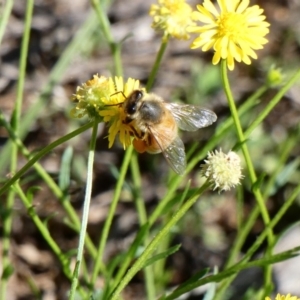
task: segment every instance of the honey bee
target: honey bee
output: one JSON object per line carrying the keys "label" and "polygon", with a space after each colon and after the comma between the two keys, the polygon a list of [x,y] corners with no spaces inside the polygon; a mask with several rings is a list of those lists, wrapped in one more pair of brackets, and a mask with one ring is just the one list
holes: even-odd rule
{"label": "honey bee", "polygon": [[123,122],[131,127],[134,136],[133,145],[138,152],[142,153],[146,151],[153,154],[162,152],[168,163],[177,174],[183,174],[186,167],[186,161],[184,145],[178,134],[178,128],[187,131],[194,131],[200,128],[208,126],[217,120],[216,114],[210,110],[202,108],[198,106],[183,104],[169,103],[165,102],[162,98],[154,94],[148,94],[139,89],[133,91],[125,100],[122,104],[126,117]]}

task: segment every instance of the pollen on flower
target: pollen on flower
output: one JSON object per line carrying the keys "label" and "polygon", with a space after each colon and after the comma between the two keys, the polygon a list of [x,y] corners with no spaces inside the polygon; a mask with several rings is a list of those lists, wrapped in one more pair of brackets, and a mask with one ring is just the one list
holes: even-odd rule
{"label": "pollen on flower", "polygon": [[163,32],[164,36],[162,37],[166,38],[169,36],[179,39],[189,39],[189,34],[186,27],[195,25],[191,17],[192,9],[188,3],[184,0],[158,0],[158,4],[152,4],[149,13],[153,18],[152,28],[156,29],[155,30]]}
{"label": "pollen on flower", "polygon": [[211,0],[204,0],[203,5],[197,5],[198,10],[192,13],[193,20],[203,22],[204,26],[190,26],[187,31],[201,34],[191,44],[192,49],[201,47],[203,51],[207,51],[212,48],[215,52],[212,61],[214,65],[219,63],[220,59],[225,59],[230,70],[234,70],[234,61],[242,62],[248,65],[251,64],[251,59],[257,59],[257,55],[254,50],[262,49],[268,41],[265,37],[269,31],[270,24],[264,20],[267,18],[263,15],[263,10],[257,5],[249,6],[249,0],[217,0],[219,8],[215,7]]}
{"label": "pollen on flower", "polygon": [[216,149],[215,153],[209,152],[204,164],[201,165],[201,175],[207,178],[213,190],[217,189],[220,191],[224,190],[225,191],[229,190],[239,184],[240,184],[240,180],[244,177],[241,172],[240,158],[236,153],[231,151],[227,154],[223,153],[221,149],[218,153]]}
{"label": "pollen on flower", "polygon": [[[299,298],[296,296],[291,296],[291,294],[283,295],[281,295],[278,293],[275,299],[276,300],[300,300],[300,298]],[[273,300],[269,297],[266,297],[265,300]]]}
{"label": "pollen on flower", "polygon": [[72,95],[72,100],[76,101],[77,103],[76,107],[71,110],[71,116],[77,118],[81,118],[86,115],[90,118],[95,118],[99,117],[99,111],[103,105],[103,99],[109,99],[112,92],[112,88],[110,85],[109,81],[106,77],[102,76],[94,75],[92,79],[87,81],[80,86],[77,87],[76,94]]}
{"label": "pollen on flower", "polygon": [[117,135],[125,150],[131,144],[132,128],[124,122],[126,117],[122,104],[133,90],[139,89],[139,81],[131,78],[128,79],[125,83],[122,77],[107,78],[103,76],[94,75],[93,79],[90,80],[78,87],[76,94],[71,98],[77,102],[76,107],[71,110],[71,114],[73,117],[80,118],[87,115],[91,118],[99,118],[109,125],[108,133],[109,149],[113,145]]}

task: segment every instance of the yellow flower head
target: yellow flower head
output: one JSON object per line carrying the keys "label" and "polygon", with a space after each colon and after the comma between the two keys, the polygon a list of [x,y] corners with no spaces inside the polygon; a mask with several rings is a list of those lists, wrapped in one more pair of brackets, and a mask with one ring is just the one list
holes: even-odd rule
{"label": "yellow flower head", "polygon": [[107,78],[103,76],[94,75],[93,79],[90,80],[78,87],[75,95],[73,95],[72,99],[78,101],[76,107],[71,110],[71,115],[74,117],[80,118],[87,115],[91,118],[99,118],[109,124],[108,136],[109,144],[109,148],[112,146],[118,133],[120,141],[125,150],[131,143],[131,139],[132,131],[131,127],[124,123],[126,116],[122,104],[133,90],[139,89],[139,81],[131,78],[130,77],[124,85],[123,77]]}
{"label": "yellow flower head", "polygon": [[82,86],[78,86],[76,92],[77,93],[72,96],[72,100],[77,101],[76,107],[71,110],[71,116],[77,118],[81,118],[86,115],[90,118],[94,118],[99,116],[98,112],[103,106],[103,99],[109,98],[113,91],[113,86],[111,86],[109,81],[106,77],[102,76],[94,75],[92,79],[82,84]]}
{"label": "yellow flower head", "polygon": [[[276,300],[300,300],[300,298],[296,297],[297,296],[292,296],[289,294],[286,295],[286,296],[278,294],[277,295],[275,299]],[[271,298],[267,297],[266,296],[265,300],[271,300]]]}
{"label": "yellow flower head", "polygon": [[249,6],[249,0],[217,0],[219,8],[218,10],[210,0],[204,0],[203,5],[197,5],[198,11],[194,11],[192,15],[193,19],[206,24],[202,26],[192,26],[187,29],[191,32],[200,33],[199,37],[194,40],[191,46],[192,49],[202,47],[202,51],[207,51],[212,48],[215,52],[212,61],[214,65],[219,63],[220,59],[226,59],[228,68],[234,70],[234,61],[243,62],[248,65],[251,64],[250,57],[257,60],[257,56],[254,50],[262,49],[264,44],[268,42],[265,36],[269,31],[270,24],[264,20],[267,18],[263,15],[263,10],[257,5]]}
{"label": "yellow flower head", "polygon": [[103,117],[103,121],[109,123],[108,139],[109,141],[109,148],[113,145],[116,135],[119,134],[119,138],[125,150],[131,143],[131,136],[133,132],[131,127],[124,123],[126,116],[123,109],[122,104],[125,100],[134,90],[139,89],[139,81],[131,78],[130,77],[124,85],[123,77],[115,77],[115,82],[110,78],[110,83],[116,87],[110,98],[104,100],[105,107],[98,114]]}
{"label": "yellow flower head", "polygon": [[155,30],[164,32],[164,38],[171,36],[178,39],[189,39],[189,35],[186,27],[196,25],[192,20],[191,13],[192,15],[192,10],[189,4],[186,3],[185,0],[158,0],[158,4],[152,4],[149,12],[150,16],[153,16],[153,21],[152,26]]}
{"label": "yellow flower head", "polygon": [[230,190],[230,188],[234,187],[239,184],[240,184],[240,180],[244,177],[241,172],[240,159],[236,153],[231,151],[227,154],[223,153],[221,149],[219,152],[216,149],[215,153],[209,152],[204,164],[201,165],[201,174],[208,179],[211,186],[213,190],[217,189],[220,191],[224,190],[225,191]]}

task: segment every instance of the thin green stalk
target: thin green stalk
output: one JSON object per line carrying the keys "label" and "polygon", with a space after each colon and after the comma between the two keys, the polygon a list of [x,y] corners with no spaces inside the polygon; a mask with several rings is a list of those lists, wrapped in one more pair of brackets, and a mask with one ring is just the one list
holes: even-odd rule
{"label": "thin green stalk", "polygon": [[[235,126],[239,141],[241,143],[241,147],[248,170],[253,189],[253,193],[260,208],[260,211],[265,225],[268,225],[270,221],[270,218],[266,207],[260,190],[258,186],[254,186],[257,182],[257,178],[248,149],[246,142],[245,136],[242,129],[237,111],[233,97],[231,91],[227,74],[227,67],[226,60],[223,59],[221,63],[221,70],[222,80],[224,88],[226,94],[232,117],[234,121]],[[271,266],[267,266],[265,273],[265,285],[270,286],[272,281],[271,274]],[[272,250],[274,239],[273,233],[271,229],[268,233],[268,240],[269,246],[267,250],[269,254]]]}
{"label": "thin green stalk", "polygon": [[141,226],[147,223],[147,213],[144,200],[142,197],[141,193],[142,187],[141,176],[139,168],[138,160],[136,151],[135,153],[134,151],[133,154],[131,158],[130,164],[132,176],[134,188],[134,197],[137,210],[138,214],[139,222]]}
{"label": "thin green stalk", "polygon": [[[227,69],[226,60],[222,60],[221,66],[223,86],[226,94],[231,113],[236,129],[239,141],[242,149],[249,174],[252,185],[253,185],[257,182],[257,178],[251,159],[246,142],[245,136],[242,129],[237,111],[233,97],[231,91],[227,75]],[[264,203],[263,198],[259,189],[253,187],[253,192],[259,205],[264,222],[266,225],[270,222],[270,218],[268,212]],[[273,238],[273,234],[270,233],[269,237],[270,247],[272,244]]]}
{"label": "thin green stalk", "polygon": [[84,245],[86,234],[90,204],[92,190],[93,174],[93,168],[97,135],[98,124],[97,120],[94,120],[92,135],[90,143],[90,147],[89,152],[87,168],[87,176],[85,196],[83,210],[79,240],[78,250],[77,255],[76,262],[76,266],[73,275],[72,283],[70,291],[69,299],[72,300],[74,299],[78,282],[80,268],[82,261],[83,257]]}
{"label": "thin green stalk", "polygon": [[[189,161],[186,170],[185,174],[187,174],[198,164],[200,160],[204,158],[208,151],[215,147],[218,143],[230,129],[233,124],[233,119],[230,117],[225,120],[217,130],[216,134],[212,137],[210,139],[204,146],[196,156]],[[182,181],[184,177],[174,176],[171,183],[167,194],[162,201],[160,201],[153,212],[149,218],[149,224],[153,225],[154,223],[160,215],[166,205],[172,197],[177,188]],[[266,85],[263,85],[251,96],[242,104],[238,111],[239,115],[240,116],[244,115],[250,108],[254,106],[257,100],[267,89]]]}
{"label": "thin green stalk", "polygon": [[[62,191],[50,175],[46,171],[42,166],[42,165],[37,162],[34,162],[33,166],[37,172],[60,202],[68,215],[72,224],[72,228],[78,232],[79,232],[80,228],[80,221],[75,210]],[[24,145],[21,140],[17,137],[12,129],[4,118],[0,110],[0,123],[4,126],[8,133],[10,138],[18,147],[18,148],[29,161],[32,156],[28,149]],[[94,245],[89,236],[86,236],[86,244],[87,248],[92,256],[92,257],[96,258],[96,249]]]}
{"label": "thin green stalk", "polygon": [[126,151],[121,168],[120,173],[110,208],[104,226],[101,236],[97,254],[97,258],[95,262],[93,271],[91,279],[91,286],[94,285],[101,266],[104,252],[104,250],[107,240],[109,232],[118,202],[120,198],[121,191],[124,183],[125,177],[130,161],[133,149],[131,145]]}
{"label": "thin green stalk", "polygon": [[[252,132],[264,119],[268,114],[275,106],[281,98],[287,91],[299,78],[299,71],[292,76],[273,98],[266,107],[255,119],[255,120],[245,132],[244,134],[246,139],[249,137]],[[232,265],[234,259],[238,254],[246,238],[259,214],[259,207],[255,207],[247,219],[246,224],[243,225],[242,230],[238,235],[236,239],[230,252],[230,255],[225,266],[225,269]],[[263,197],[266,202],[266,199],[277,175],[287,158],[289,153],[297,139],[292,135],[285,144],[284,142],[284,148],[281,155],[275,171],[273,172],[266,185],[264,190]],[[229,280],[223,283],[219,291],[226,289],[233,279],[229,279]],[[217,299],[221,299],[222,297]]]}
{"label": "thin green stalk", "polygon": [[[272,220],[271,220],[269,224],[259,236],[256,240],[254,244],[252,245],[243,258],[237,265],[241,265],[246,264],[256,251],[262,243],[265,238],[267,237],[269,230],[272,230],[277,224],[281,219],[283,216],[293,203],[297,196],[299,195],[300,191],[300,183],[294,190],[290,197],[288,199],[283,205]],[[226,288],[235,277],[237,275],[234,275],[229,278],[222,287],[223,292]],[[256,215],[256,218],[259,213],[259,209],[260,208],[256,207],[251,215]],[[223,299],[221,295],[220,297],[216,297],[216,299]],[[251,222],[246,222],[249,223]]]}
{"label": "thin green stalk", "polygon": [[[26,67],[31,24],[32,19],[33,5],[34,4],[33,0],[28,0],[26,7],[25,18],[24,31],[22,41],[20,58],[19,69],[19,76],[18,81],[16,101],[13,112],[11,120],[12,127],[15,132],[18,133],[19,129],[20,118],[22,110],[23,97],[24,91],[24,85],[26,73]],[[6,212],[7,212],[3,221],[3,246],[1,255],[3,262],[3,269],[7,270],[11,265],[9,257],[10,240],[11,232],[12,219],[13,217],[12,210],[14,203],[15,194],[14,190],[10,190],[7,197],[6,206]],[[10,171],[13,175],[17,168],[18,154],[18,148],[15,144],[12,149],[10,164]],[[2,279],[3,280],[0,286],[0,288],[2,291],[0,295],[4,300],[6,296],[7,284],[8,277]]]}
{"label": "thin green stalk", "polygon": [[262,243],[263,241],[267,236],[269,231],[276,226],[278,222],[279,222],[286,212],[288,210],[295,200],[300,193],[300,182],[295,189],[293,191],[289,197],[283,204],[279,210],[273,218],[270,223],[258,237],[255,241],[255,242],[250,248],[247,252],[246,254],[241,261],[241,263],[243,263],[249,260]]}
{"label": "thin green stalk", "polygon": [[297,137],[300,135],[294,133],[294,134],[289,135],[287,139],[283,144],[283,149],[282,149],[278,160],[276,166],[275,170],[271,173],[270,177],[265,186],[263,196],[266,201],[268,199],[267,198],[270,194],[271,190],[274,185],[274,183],[279,173],[282,169],[288,159],[292,149],[296,146],[295,145],[299,143],[299,139]]}
{"label": "thin green stalk", "polygon": [[[259,215],[260,211],[260,210],[259,206],[255,206],[250,215],[246,218],[246,222],[243,224],[242,229],[238,234],[235,240],[231,249],[230,248],[230,253],[228,258],[224,267],[224,271],[225,270],[229,268],[232,267],[235,259],[238,255],[250,231],[253,227],[254,222],[256,221]],[[223,294],[227,289],[233,280],[236,276],[236,275],[227,278],[223,281],[219,287],[216,295],[215,296],[214,300],[221,300],[224,298],[224,294]]]}
{"label": "thin green stalk", "polygon": [[[5,182],[3,186],[1,187],[0,191],[0,195],[7,191],[10,187],[14,183],[32,167],[37,161],[50,152],[55,148],[65,142],[69,140],[90,128],[93,124],[94,123],[90,122],[70,133],[58,139],[42,149],[27,162],[19,171],[15,173],[15,175]],[[0,113],[0,124],[5,124],[3,121],[3,114]],[[22,145],[21,141],[16,136],[16,142],[20,146]]]}
{"label": "thin green stalk", "polygon": [[[230,253],[226,263],[223,269],[227,269],[233,265],[235,259],[237,258],[241,248],[245,241],[254,223],[258,216],[260,211],[258,206],[256,206],[251,213],[247,218],[245,223],[240,227],[238,227],[242,229],[238,233],[236,238],[230,251]],[[263,197],[266,202],[270,190],[273,185],[275,179],[277,175],[282,168],[291,150],[297,141],[294,135],[289,137],[287,142],[284,143],[284,147],[280,156],[278,164],[275,171],[273,172],[266,185],[264,190]],[[216,295],[215,300],[223,299],[223,294],[226,290],[235,277],[236,276],[232,276],[226,280],[222,282],[218,290],[218,294]]]}
{"label": "thin green stalk", "polygon": [[286,93],[295,83],[297,81],[300,79],[300,68],[286,83],[276,94],[268,104],[255,119],[245,132],[245,135],[248,136],[269,114],[270,112],[278,103]]}
{"label": "thin green stalk", "polygon": [[156,59],[154,63],[148,79],[146,87],[146,90],[149,91],[152,87],[157,74],[159,68],[161,63],[162,58],[168,44],[169,38],[170,37],[163,37],[161,43],[160,48],[157,54]]}
{"label": "thin green stalk", "polygon": [[[194,280],[190,282],[186,282],[183,287],[179,287],[175,289],[172,293],[168,295],[164,295],[159,298],[159,300],[168,300],[177,299],[181,296],[195,289],[208,283],[214,283],[219,282],[226,278],[243,270],[255,267],[262,267],[268,264],[273,264],[284,261],[291,258],[298,256],[300,248],[299,246],[291,249],[269,257],[265,257],[248,262],[242,265],[238,264],[228,269],[216,274],[205,275],[201,278],[197,280]],[[265,299],[265,297],[256,298],[257,299]],[[213,299],[215,300],[215,296]]]}
{"label": "thin green stalk", "polygon": [[199,188],[197,192],[183,204],[173,216],[162,229],[154,238],[141,255],[133,265],[128,271],[109,299],[114,300],[118,299],[120,293],[130,281],[136,273],[142,269],[147,259],[148,260],[164,237],[168,234],[171,229],[182,217],[188,210],[197,200],[202,193],[208,188],[209,184],[206,182],[203,186]]}
{"label": "thin green stalk", "polygon": [[[69,266],[69,260],[68,256],[64,255],[64,254],[51,236],[51,235],[47,227],[39,217],[36,212],[34,208],[34,205],[32,205],[31,200],[25,195],[18,182],[13,185],[14,190],[15,189],[24,205],[31,219],[34,223],[45,240],[54,253],[58,258],[62,266],[62,269],[67,278],[70,280],[72,279],[72,275]],[[85,300],[87,295],[84,293],[82,289],[78,290]]]}
{"label": "thin green stalk", "polygon": [[[144,200],[141,195],[142,184],[141,181],[141,175],[139,169],[138,161],[136,152],[134,152],[131,159],[131,170],[133,181],[134,186],[135,202],[139,219],[140,227],[147,223],[147,214],[145,206]],[[149,266],[144,269],[146,286],[147,296],[147,300],[151,300],[155,299],[156,292],[155,285],[154,274],[152,265]],[[146,247],[148,240],[148,233],[145,238],[144,246]]]}
{"label": "thin green stalk", "polygon": [[0,17],[1,15],[0,22],[0,45],[1,45],[4,34],[6,27],[7,24],[10,16],[13,5],[13,0],[8,0],[3,3],[5,3],[5,7],[4,7],[3,11],[0,12]]}
{"label": "thin green stalk", "polygon": [[110,24],[107,15],[107,11],[102,2],[104,1],[90,0],[93,7],[96,12],[103,33],[110,47],[113,56],[115,69],[114,71],[114,75],[118,76],[122,76],[123,72],[121,56],[121,47],[120,43],[116,43],[113,38],[110,29]]}
{"label": "thin green stalk", "polygon": [[[163,299],[174,299],[185,293],[186,293],[206,283],[211,282],[216,282],[222,279],[217,277],[222,277],[224,280],[224,274],[229,274],[225,277],[231,280],[236,276],[237,272],[233,272],[230,270],[242,267],[245,268],[251,267],[249,266],[256,261],[248,263],[249,260],[257,250],[268,235],[268,232],[272,230],[277,224],[281,219],[300,193],[300,184],[299,184],[293,191],[289,198],[287,200],[281,207],[275,216],[266,227],[263,232],[259,235],[255,242],[247,252],[242,260],[236,264],[216,275],[211,275],[201,279],[196,282],[189,285],[182,289],[177,290],[166,297],[163,297]],[[214,300],[223,299],[223,296],[219,297],[219,294],[214,297]],[[259,208],[256,208],[257,214],[259,213]]]}
{"label": "thin green stalk", "polygon": [[[18,135],[22,140],[28,130],[31,126],[37,119],[40,112],[45,106],[48,102],[54,87],[61,78],[75,55],[79,55],[85,47],[85,41],[90,39],[94,31],[98,26],[96,16],[93,11],[86,19],[86,22],[82,26],[77,32],[73,40],[69,43],[67,47],[61,55],[58,61],[52,69],[45,85],[41,89],[38,97],[32,106],[26,112],[23,117],[21,121],[22,125],[19,129]],[[0,162],[0,170],[6,169],[7,163],[11,156],[12,150],[10,141],[8,141],[1,151]]]}

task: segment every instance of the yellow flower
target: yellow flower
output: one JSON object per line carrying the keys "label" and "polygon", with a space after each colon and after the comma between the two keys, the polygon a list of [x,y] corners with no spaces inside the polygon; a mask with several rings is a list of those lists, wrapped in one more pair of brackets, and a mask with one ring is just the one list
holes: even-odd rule
{"label": "yellow flower", "polygon": [[94,75],[92,79],[81,85],[83,86],[77,87],[76,94],[71,98],[77,102],[76,107],[71,110],[71,116],[78,118],[88,115],[91,118],[98,118],[109,124],[108,136],[109,144],[109,148],[112,147],[116,137],[119,133],[119,139],[125,150],[131,143],[132,130],[131,127],[124,123],[126,117],[122,105],[125,100],[133,90],[139,89],[139,81],[131,78],[130,77],[124,85],[123,77],[107,78],[103,76]]}
{"label": "yellow flower", "polygon": [[124,123],[126,116],[123,109],[122,104],[125,100],[134,90],[139,89],[139,81],[131,78],[130,77],[124,85],[123,77],[115,77],[115,82],[110,78],[109,80],[111,84],[115,86],[114,91],[109,99],[102,99],[105,105],[103,109],[99,111],[99,115],[103,117],[103,121],[109,123],[108,139],[109,141],[109,148],[112,146],[118,133],[119,134],[119,138],[125,150],[131,143],[131,139],[132,131],[131,127]]}
{"label": "yellow flower", "polygon": [[210,183],[213,190],[218,189],[220,193],[223,189],[225,191],[230,190],[231,187],[235,187],[236,185],[240,184],[240,180],[244,177],[241,172],[240,159],[236,153],[231,151],[227,154],[223,153],[221,149],[219,152],[216,149],[215,153],[209,152],[204,164],[201,165],[201,174],[208,179]]}
{"label": "yellow flower", "polygon": [[202,47],[202,51],[207,51],[212,48],[215,52],[212,61],[214,65],[219,63],[220,59],[226,59],[228,68],[234,70],[234,61],[243,62],[248,65],[251,64],[250,58],[257,59],[257,56],[254,50],[262,49],[264,44],[268,42],[265,36],[269,31],[270,24],[264,20],[267,18],[263,15],[263,9],[256,5],[249,7],[249,0],[217,0],[219,8],[218,10],[210,0],[204,0],[203,5],[197,5],[198,11],[193,12],[193,19],[206,24],[202,26],[192,26],[187,29],[191,32],[200,33],[199,37],[195,39],[191,46],[192,49]]}
{"label": "yellow flower", "polygon": [[164,35],[164,39],[170,36],[174,37],[178,39],[189,39],[189,35],[186,29],[189,26],[195,25],[191,18],[192,10],[189,4],[186,3],[185,0],[158,0],[158,4],[152,4],[149,13],[153,18],[152,28],[158,31],[163,31]]}
{"label": "yellow flower", "polygon": [[71,110],[71,116],[77,118],[81,118],[86,115],[90,118],[94,118],[99,116],[98,112],[103,106],[103,102],[102,100],[110,97],[114,90],[113,86],[110,85],[109,81],[106,77],[102,76],[94,75],[92,79],[87,81],[87,82],[82,84],[82,86],[78,86],[76,92],[77,93],[72,96],[72,100],[77,101],[76,107]]}
{"label": "yellow flower", "polygon": [[[296,296],[292,296],[289,294],[286,295],[286,296],[278,294],[277,295],[275,299],[276,300],[300,300],[300,298],[299,298]],[[266,296],[265,300],[271,300],[271,298],[267,297]]]}

